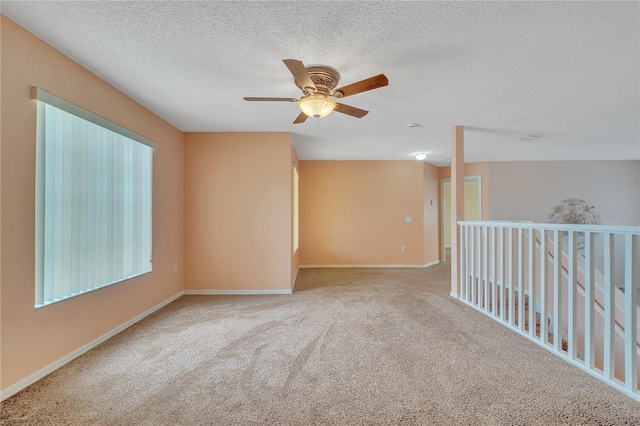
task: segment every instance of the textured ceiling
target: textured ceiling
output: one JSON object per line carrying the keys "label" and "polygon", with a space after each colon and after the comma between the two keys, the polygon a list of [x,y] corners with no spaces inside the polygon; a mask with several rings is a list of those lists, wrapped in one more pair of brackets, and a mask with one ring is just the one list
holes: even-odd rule
{"label": "textured ceiling", "polygon": [[[427,162],[447,164],[451,126],[465,125],[466,161],[640,159],[640,11],[638,2],[101,2],[2,2],[1,12],[183,131],[291,131],[300,159],[411,159],[416,152],[428,152]],[[296,58],[308,65],[326,64],[340,71],[342,86],[383,72],[390,80],[390,86],[345,98],[344,103],[371,111],[365,118],[357,119],[338,113],[296,125],[291,124],[299,112],[296,103],[244,102],[243,96],[299,97],[300,93],[281,59]],[[408,123],[418,123],[415,129],[407,129]]]}

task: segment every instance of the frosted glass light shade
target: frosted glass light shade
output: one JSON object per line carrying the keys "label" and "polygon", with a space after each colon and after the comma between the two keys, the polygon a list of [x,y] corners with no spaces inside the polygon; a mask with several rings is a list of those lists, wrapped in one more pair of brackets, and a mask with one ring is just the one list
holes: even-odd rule
{"label": "frosted glass light shade", "polygon": [[326,116],[330,113],[336,108],[337,104],[332,100],[323,95],[312,95],[306,97],[302,99],[298,102],[300,108],[304,114],[310,117],[319,118]]}
{"label": "frosted glass light shade", "polygon": [[426,159],[427,155],[424,153],[418,153],[420,154],[416,154],[415,157],[416,159],[421,161]]}

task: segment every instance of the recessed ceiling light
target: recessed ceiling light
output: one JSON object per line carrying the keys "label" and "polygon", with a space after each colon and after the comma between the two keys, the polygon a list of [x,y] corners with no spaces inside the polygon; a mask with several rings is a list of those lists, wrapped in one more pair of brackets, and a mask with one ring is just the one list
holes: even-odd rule
{"label": "recessed ceiling light", "polygon": [[421,161],[426,159],[427,155],[424,153],[419,153],[415,155],[415,157],[416,159]]}

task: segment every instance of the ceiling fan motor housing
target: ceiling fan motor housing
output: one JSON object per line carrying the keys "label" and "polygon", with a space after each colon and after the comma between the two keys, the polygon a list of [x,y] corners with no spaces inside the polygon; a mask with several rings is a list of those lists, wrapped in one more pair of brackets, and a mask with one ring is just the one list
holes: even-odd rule
{"label": "ceiling fan motor housing", "polygon": [[312,88],[302,87],[300,83],[294,79],[296,86],[301,89],[306,96],[314,94],[322,94],[326,96],[333,96],[338,98],[342,97],[340,91],[333,92],[333,90],[338,85],[340,77],[339,73],[333,68],[326,66],[310,66],[306,68],[311,80],[312,80],[316,87],[315,92]]}

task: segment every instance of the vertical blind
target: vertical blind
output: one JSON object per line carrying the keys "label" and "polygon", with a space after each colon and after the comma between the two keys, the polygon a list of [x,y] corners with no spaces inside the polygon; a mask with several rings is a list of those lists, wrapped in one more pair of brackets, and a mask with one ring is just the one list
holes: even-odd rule
{"label": "vertical blind", "polygon": [[36,217],[36,308],[131,278],[151,271],[152,197],[152,147],[146,145],[47,103],[38,101]]}

